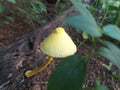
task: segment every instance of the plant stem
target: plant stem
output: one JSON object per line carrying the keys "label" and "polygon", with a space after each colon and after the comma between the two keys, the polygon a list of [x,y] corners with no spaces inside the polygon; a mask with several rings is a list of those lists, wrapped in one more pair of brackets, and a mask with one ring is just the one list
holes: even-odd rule
{"label": "plant stem", "polygon": [[[92,45],[90,50],[86,55],[87,63],[87,67],[86,74],[89,70],[89,65],[88,65],[90,62],[91,57],[95,54],[94,53],[93,51],[96,45],[96,38],[94,37],[92,37]],[[84,83],[85,81],[85,88],[87,85],[86,86],[87,79],[86,77]],[[86,76],[87,78],[87,73]]]}
{"label": "plant stem", "polygon": [[107,17],[109,10],[109,6],[108,6],[104,13],[105,13],[102,20],[101,19],[100,25],[102,26],[104,22]]}
{"label": "plant stem", "polygon": [[55,5],[55,10],[58,6],[58,4],[59,4],[61,0],[57,0],[57,1]]}
{"label": "plant stem", "polygon": [[[120,24],[120,9],[118,10],[118,15],[117,15],[117,18],[115,23],[118,26]],[[119,7],[120,8],[120,7]]]}

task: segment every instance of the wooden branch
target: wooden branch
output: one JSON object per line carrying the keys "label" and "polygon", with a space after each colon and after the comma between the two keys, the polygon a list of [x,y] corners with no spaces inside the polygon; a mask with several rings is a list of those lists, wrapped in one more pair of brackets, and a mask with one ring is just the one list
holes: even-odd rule
{"label": "wooden branch", "polygon": [[38,66],[42,65],[46,57],[40,50],[39,48],[39,44],[46,36],[52,32],[52,30],[58,26],[62,26],[65,27],[66,25],[62,23],[63,18],[67,16],[76,10],[73,9],[75,8],[72,8],[70,9],[62,14],[62,15],[58,17],[54,20],[48,24],[41,28],[35,30],[30,33],[23,36],[18,40],[14,43],[3,50],[0,51],[0,90],[19,90],[20,86],[24,84],[30,80],[30,78],[26,78],[24,75],[24,72],[29,69],[32,69]]}

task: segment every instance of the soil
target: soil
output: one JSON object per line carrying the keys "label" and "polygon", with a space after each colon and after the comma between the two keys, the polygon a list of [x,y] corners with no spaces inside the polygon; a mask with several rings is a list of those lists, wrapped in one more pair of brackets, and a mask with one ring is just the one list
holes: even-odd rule
{"label": "soil", "polygon": [[20,22],[14,23],[12,23],[12,26],[5,25],[1,25],[0,28],[0,49],[2,49],[6,47],[14,42],[18,39],[19,39],[19,37],[27,33],[28,33],[34,29],[30,27],[30,26],[22,24],[22,22],[18,21]]}
{"label": "soil", "polygon": [[[85,81],[85,87],[93,87],[97,84],[95,84],[95,79],[97,76],[103,86],[104,85],[108,86],[110,90],[120,90],[120,80],[116,78],[113,77],[111,73],[112,71],[107,70],[102,64],[102,63],[107,64],[109,64],[109,62],[103,58],[99,56],[95,56],[97,57],[92,57],[90,60],[88,67],[87,75]],[[25,34],[30,32],[31,31],[35,29],[30,27],[31,26],[26,25],[21,22],[17,22],[12,25],[12,27],[10,26],[4,25],[6,26],[0,26],[0,49],[2,49],[13,43],[21,36]],[[60,62],[60,60],[58,59],[55,60],[51,62],[53,63],[49,63],[51,64],[41,72],[33,77],[29,82],[26,82],[26,84],[22,86],[19,90],[47,90],[47,83],[48,78],[58,62]],[[78,45],[82,39],[81,34],[77,33],[79,32],[68,31],[68,32],[74,40],[77,46],[79,46],[79,47],[78,48],[77,54],[83,55],[84,54],[90,50],[91,43],[88,39],[87,43],[86,43],[81,46]],[[112,66],[112,70],[120,74],[120,72],[113,64]]]}

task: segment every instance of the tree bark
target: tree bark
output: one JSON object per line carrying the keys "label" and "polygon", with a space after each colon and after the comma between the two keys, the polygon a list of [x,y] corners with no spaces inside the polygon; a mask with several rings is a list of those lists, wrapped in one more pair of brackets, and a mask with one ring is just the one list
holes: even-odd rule
{"label": "tree bark", "polygon": [[54,20],[48,24],[41,28],[39,28],[35,30],[30,33],[23,36],[18,40],[14,43],[3,50],[0,51],[0,90],[19,90],[19,89],[21,86],[22,85],[29,81],[32,77],[28,78],[24,76],[24,72],[29,69],[32,69],[43,64],[46,57],[46,55],[45,55],[40,51],[39,46],[40,42],[58,26],[66,27],[68,25],[66,25],[62,23],[63,18],[64,18],[69,15],[76,10],[73,9],[75,8],[72,8],[67,11],[65,11],[62,15],[58,17]]}

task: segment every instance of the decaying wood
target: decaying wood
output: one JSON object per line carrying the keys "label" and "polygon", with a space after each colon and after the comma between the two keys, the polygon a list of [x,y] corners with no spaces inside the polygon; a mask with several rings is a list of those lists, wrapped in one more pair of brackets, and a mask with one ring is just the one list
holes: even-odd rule
{"label": "decaying wood", "polygon": [[41,65],[44,61],[46,57],[40,50],[39,47],[39,43],[50,33],[51,33],[54,28],[58,26],[62,26],[65,27],[66,25],[62,23],[63,18],[69,15],[76,10],[73,9],[75,8],[71,8],[71,9],[65,12],[60,16],[58,17],[54,20],[48,24],[41,28],[35,30],[30,33],[23,36],[18,40],[14,43],[3,50],[0,51],[0,90],[19,90],[19,87],[30,80],[30,78],[26,78],[24,75],[24,72],[29,69],[32,69],[36,67]]}

